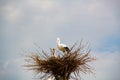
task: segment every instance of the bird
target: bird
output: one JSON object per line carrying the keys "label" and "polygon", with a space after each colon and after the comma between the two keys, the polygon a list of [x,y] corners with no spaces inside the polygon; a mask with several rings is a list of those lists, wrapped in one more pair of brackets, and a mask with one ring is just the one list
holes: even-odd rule
{"label": "bird", "polygon": [[55,57],[57,57],[56,53],[56,49],[54,48],[53,47],[52,52],[54,54],[51,54]]}
{"label": "bird", "polygon": [[70,51],[70,50],[65,44],[61,44],[60,39],[58,36],[57,41],[57,45],[58,49],[64,53],[65,52],[69,53]]}

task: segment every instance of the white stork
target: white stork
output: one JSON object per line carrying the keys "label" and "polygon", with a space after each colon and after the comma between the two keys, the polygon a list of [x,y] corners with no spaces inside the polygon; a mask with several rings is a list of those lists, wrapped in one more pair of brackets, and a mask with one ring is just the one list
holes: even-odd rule
{"label": "white stork", "polygon": [[53,47],[52,52],[54,57],[57,57],[56,53],[56,49],[54,48]]}
{"label": "white stork", "polygon": [[67,52],[67,54],[70,50],[65,44],[61,44],[60,42],[60,38],[57,38],[57,46],[60,51]]}

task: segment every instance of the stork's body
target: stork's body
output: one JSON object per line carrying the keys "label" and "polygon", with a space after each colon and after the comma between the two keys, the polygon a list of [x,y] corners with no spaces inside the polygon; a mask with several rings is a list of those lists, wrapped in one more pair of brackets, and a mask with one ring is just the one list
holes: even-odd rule
{"label": "stork's body", "polygon": [[69,52],[70,51],[68,47],[64,44],[61,44],[60,42],[60,38],[57,38],[57,46],[60,51],[67,52],[65,51]]}

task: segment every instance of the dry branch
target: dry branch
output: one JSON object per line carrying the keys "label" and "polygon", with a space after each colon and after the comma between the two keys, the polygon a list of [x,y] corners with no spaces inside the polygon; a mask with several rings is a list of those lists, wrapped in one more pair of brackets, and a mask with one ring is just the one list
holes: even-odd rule
{"label": "dry branch", "polygon": [[[68,80],[73,77],[71,74],[72,73],[74,73],[74,77],[75,76],[74,79],[76,79],[79,77],[75,75],[79,75],[81,74],[79,73],[84,73],[86,74],[90,72],[92,73],[93,69],[92,67],[88,65],[88,63],[96,59],[90,56],[90,50],[85,51],[83,46],[82,47],[80,43],[80,46],[76,47],[76,43],[70,48],[70,52],[66,54],[60,55],[62,54],[57,55],[57,57],[56,57],[52,55],[53,53],[52,49],[50,49],[51,55],[52,56],[48,55],[50,53],[46,53],[46,52],[42,50],[41,54],[38,55],[38,54],[27,55],[27,57],[25,61],[29,63],[24,65],[24,66],[28,68],[30,70],[32,70],[38,73],[38,74],[41,73],[45,73],[46,76],[47,74],[54,77],[55,79],[56,80]],[[42,54],[43,56],[41,56]],[[42,57],[44,56],[44,58]],[[43,76],[42,78],[44,78]]]}

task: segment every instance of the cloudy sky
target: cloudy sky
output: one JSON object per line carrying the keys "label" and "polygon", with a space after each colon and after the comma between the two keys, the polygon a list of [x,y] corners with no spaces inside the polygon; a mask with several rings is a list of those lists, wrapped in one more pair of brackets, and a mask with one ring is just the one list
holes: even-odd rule
{"label": "cloudy sky", "polygon": [[38,46],[42,49],[47,50],[50,48],[56,47],[56,37],[60,37],[63,43],[65,43],[69,46],[71,46],[74,42],[79,41],[83,38],[84,42],[89,42],[91,50],[92,55],[97,57],[97,61],[92,64],[96,71],[95,70],[95,75],[83,75],[83,79],[86,80],[119,80],[120,78],[119,74],[120,60],[120,48],[120,4],[119,6],[120,0],[65,0],[11,0],[0,0],[0,80],[33,80],[33,73],[30,71],[26,71],[21,65],[25,64],[24,63],[23,56],[20,55],[25,53],[24,51],[30,52],[34,52]]}

